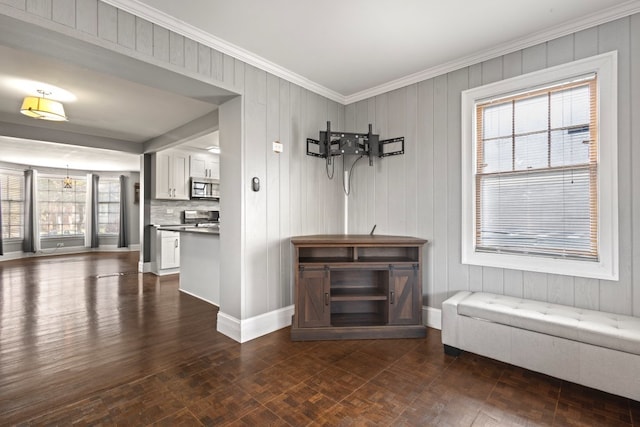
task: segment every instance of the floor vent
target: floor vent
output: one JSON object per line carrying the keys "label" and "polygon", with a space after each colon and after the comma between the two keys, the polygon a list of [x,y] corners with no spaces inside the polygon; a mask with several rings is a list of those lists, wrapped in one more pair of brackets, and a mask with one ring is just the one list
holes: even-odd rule
{"label": "floor vent", "polygon": [[139,273],[136,271],[129,271],[131,272],[127,272],[113,273],[100,275],[92,276],[97,279],[98,279],[110,277],[115,277],[129,275],[136,275]]}

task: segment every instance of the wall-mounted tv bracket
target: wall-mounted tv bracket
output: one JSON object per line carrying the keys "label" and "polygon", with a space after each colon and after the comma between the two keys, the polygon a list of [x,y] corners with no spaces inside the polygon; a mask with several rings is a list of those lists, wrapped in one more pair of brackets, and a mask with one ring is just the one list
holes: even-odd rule
{"label": "wall-mounted tv bracket", "polygon": [[319,131],[319,141],[307,137],[307,155],[328,159],[329,164],[333,156],[348,155],[354,155],[367,156],[369,159],[369,165],[372,166],[374,157],[379,158],[404,154],[404,137],[399,137],[380,141],[378,135],[372,133],[372,125],[369,124],[368,133],[354,133],[331,131],[331,124],[328,120],[327,125],[327,131]]}

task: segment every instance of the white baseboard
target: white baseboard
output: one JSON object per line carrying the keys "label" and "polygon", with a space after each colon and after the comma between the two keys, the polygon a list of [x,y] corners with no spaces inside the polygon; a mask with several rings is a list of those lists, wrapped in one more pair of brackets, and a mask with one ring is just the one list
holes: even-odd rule
{"label": "white baseboard", "polygon": [[145,262],[139,261],[138,264],[138,272],[143,273],[148,273],[152,271],[150,262]]}
{"label": "white baseboard", "polygon": [[73,246],[54,248],[41,249],[36,252],[37,253],[17,251],[5,253],[4,255],[0,256],[0,262],[4,261],[37,257],[86,253],[93,252],[124,252],[139,251],[139,245],[132,245],[129,247],[119,248],[115,245],[105,245],[98,248],[91,248],[80,246]]}
{"label": "white baseboard", "polygon": [[151,268],[150,272],[158,276],[163,276],[175,274],[179,274],[180,270],[179,266],[176,268],[164,269],[160,270],[152,268]]}
{"label": "white baseboard", "polygon": [[422,314],[423,322],[426,326],[434,328],[440,330],[442,329],[441,320],[441,310],[439,309],[427,306],[422,306]]}
{"label": "white baseboard", "polygon": [[294,305],[282,308],[247,319],[241,320],[219,311],[217,318],[217,331],[233,339],[238,342],[243,343],[275,331],[290,326],[294,310]]}
{"label": "white baseboard", "polygon": [[176,274],[180,272],[180,267],[163,269],[160,269],[158,262],[154,261],[150,261],[143,264],[139,263],[138,268],[138,272],[148,273],[152,273],[158,276],[163,276],[167,275]]}
{"label": "white baseboard", "polygon": [[[217,331],[241,343],[246,342],[259,337],[291,325],[291,321],[294,311],[294,306],[292,305],[287,307],[247,319],[242,321],[232,316],[219,312],[217,316]],[[423,320],[426,321],[426,326],[441,330],[441,310],[423,305]]]}
{"label": "white baseboard", "polygon": [[220,311],[219,310],[217,317],[217,331],[225,335],[238,342],[242,343],[241,336],[241,324],[240,320],[232,316],[230,316]]}

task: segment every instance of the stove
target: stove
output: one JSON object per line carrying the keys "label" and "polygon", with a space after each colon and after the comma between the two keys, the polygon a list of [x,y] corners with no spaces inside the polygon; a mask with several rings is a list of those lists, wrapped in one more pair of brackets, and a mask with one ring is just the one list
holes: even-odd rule
{"label": "stove", "polygon": [[219,210],[185,210],[182,214],[182,219],[183,224],[189,224],[194,225],[198,227],[213,227],[218,226],[220,221],[220,217]]}

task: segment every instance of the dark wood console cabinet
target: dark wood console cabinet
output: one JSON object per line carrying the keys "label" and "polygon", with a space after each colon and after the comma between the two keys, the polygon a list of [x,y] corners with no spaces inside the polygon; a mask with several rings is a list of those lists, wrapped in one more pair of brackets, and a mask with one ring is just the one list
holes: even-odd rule
{"label": "dark wood console cabinet", "polygon": [[294,261],[295,277],[295,312],[293,319],[291,333],[292,340],[314,340],[400,338],[426,337],[426,327],[422,325],[421,311],[422,307],[422,247],[427,241],[419,238],[398,236],[370,235],[314,235],[293,237],[291,241],[295,249]]}

